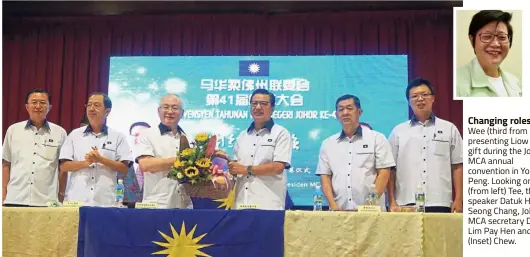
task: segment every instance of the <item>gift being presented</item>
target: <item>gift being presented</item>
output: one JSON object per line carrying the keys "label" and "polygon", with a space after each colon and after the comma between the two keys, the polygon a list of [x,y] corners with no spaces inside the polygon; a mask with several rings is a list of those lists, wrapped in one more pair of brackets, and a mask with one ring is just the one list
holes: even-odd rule
{"label": "gift being presented", "polygon": [[211,136],[206,133],[198,133],[195,138],[195,147],[191,148],[185,136],[181,136],[179,149],[176,160],[173,165],[171,170],[168,175],[168,178],[173,179],[184,185],[187,194],[191,197],[218,199],[226,198],[234,185],[233,178],[228,172],[227,160],[214,156],[217,139],[215,135]]}

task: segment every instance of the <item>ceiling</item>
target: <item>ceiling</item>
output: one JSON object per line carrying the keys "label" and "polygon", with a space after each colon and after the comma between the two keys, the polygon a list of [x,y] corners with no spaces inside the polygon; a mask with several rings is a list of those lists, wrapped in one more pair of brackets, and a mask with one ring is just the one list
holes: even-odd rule
{"label": "ceiling", "polygon": [[165,2],[159,1],[74,1],[67,2],[63,1],[3,1],[3,18],[30,16],[78,16],[111,15],[152,14],[204,13],[263,13],[270,14],[291,12],[338,11],[363,10],[412,10],[435,9],[450,9],[454,7],[463,5],[463,1],[392,1],[227,1],[169,1]]}

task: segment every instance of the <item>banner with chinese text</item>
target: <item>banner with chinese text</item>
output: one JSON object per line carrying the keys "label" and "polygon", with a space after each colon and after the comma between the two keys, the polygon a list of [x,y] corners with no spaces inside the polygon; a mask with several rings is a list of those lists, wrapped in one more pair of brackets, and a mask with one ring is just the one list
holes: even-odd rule
{"label": "banner with chinese text", "polygon": [[130,145],[134,144],[135,130],[132,125],[142,121],[154,127],[159,123],[157,109],[160,97],[168,93],[177,93],[183,99],[185,112],[180,124],[186,133],[192,137],[199,132],[216,133],[219,139],[218,147],[230,153],[237,137],[241,131],[247,129],[252,120],[250,112],[250,95],[256,88],[265,88],[276,95],[276,107],[273,116],[274,122],[287,128],[291,132],[293,143],[292,168],[288,171],[288,191],[295,205],[312,205],[312,195],[314,187],[320,180],[314,173],[317,165],[319,149],[323,139],[341,131],[340,123],[335,119],[335,100],[343,94],[353,94],[360,98],[363,111],[361,121],[367,123],[374,129],[388,136],[394,126],[408,119],[408,108],[405,92],[408,80],[407,55],[361,55],[357,56],[181,56],[155,57],[111,57],[109,95],[113,102],[113,109],[108,120],[108,125],[130,136]]}

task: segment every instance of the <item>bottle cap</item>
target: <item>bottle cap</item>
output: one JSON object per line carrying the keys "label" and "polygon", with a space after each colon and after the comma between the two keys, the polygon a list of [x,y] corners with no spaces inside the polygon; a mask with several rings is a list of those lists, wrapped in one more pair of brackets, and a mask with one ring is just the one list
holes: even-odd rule
{"label": "bottle cap", "polygon": [[320,195],[322,194],[321,187],[320,185],[316,185],[314,191],[314,195]]}

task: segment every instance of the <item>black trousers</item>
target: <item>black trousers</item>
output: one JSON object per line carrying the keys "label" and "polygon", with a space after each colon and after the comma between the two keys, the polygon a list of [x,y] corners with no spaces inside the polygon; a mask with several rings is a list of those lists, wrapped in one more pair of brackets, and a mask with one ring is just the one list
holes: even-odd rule
{"label": "black trousers", "polygon": [[33,206],[27,205],[11,204],[5,204],[2,206],[7,207],[47,207],[45,206]]}

